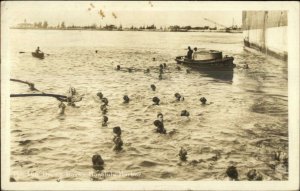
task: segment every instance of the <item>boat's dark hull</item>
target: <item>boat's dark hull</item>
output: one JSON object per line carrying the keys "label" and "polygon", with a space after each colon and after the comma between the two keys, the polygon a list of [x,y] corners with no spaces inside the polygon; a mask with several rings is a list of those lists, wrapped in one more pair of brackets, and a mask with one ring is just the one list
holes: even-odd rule
{"label": "boat's dark hull", "polygon": [[44,59],[44,53],[40,53],[32,52],[32,56],[40,59]]}
{"label": "boat's dark hull", "polygon": [[176,60],[177,64],[182,64],[192,68],[199,69],[207,71],[232,71],[235,66],[233,63],[234,58],[232,57],[225,57],[221,59],[209,60],[197,61],[188,59],[181,56],[177,57],[176,56],[175,62]]}

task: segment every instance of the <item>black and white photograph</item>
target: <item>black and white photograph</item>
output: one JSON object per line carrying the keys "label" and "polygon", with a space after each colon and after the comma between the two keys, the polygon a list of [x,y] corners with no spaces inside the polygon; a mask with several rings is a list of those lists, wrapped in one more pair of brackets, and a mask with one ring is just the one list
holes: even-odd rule
{"label": "black and white photograph", "polygon": [[179,1],[1,1],[1,181],[3,190],[199,190],[299,190],[299,2],[243,2]]}

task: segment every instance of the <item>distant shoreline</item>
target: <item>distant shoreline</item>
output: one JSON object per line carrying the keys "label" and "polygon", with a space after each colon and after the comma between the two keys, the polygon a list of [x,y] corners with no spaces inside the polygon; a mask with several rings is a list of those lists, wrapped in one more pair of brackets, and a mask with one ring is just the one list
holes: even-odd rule
{"label": "distant shoreline", "polygon": [[181,31],[161,30],[147,30],[139,29],[135,30],[130,29],[116,30],[96,29],[91,29],[73,28],[67,28],[63,29],[59,28],[26,28],[14,27],[10,27],[10,29],[27,30],[65,30],[88,31],[113,31],[111,32],[120,31],[127,31],[144,32],[197,32],[214,33],[242,33],[242,31],[238,30],[234,30],[229,32],[222,30],[191,30]]}

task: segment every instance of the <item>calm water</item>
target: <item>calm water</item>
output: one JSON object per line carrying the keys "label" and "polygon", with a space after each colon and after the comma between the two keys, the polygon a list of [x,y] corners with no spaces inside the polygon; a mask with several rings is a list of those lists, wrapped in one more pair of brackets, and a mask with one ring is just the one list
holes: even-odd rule
{"label": "calm water", "polygon": [[[58,116],[58,100],[48,97],[11,98],[11,174],[18,181],[122,180],[227,180],[225,172],[229,165],[236,165],[241,180],[246,180],[247,171],[254,168],[260,171],[265,180],[288,180],[288,172],[283,166],[272,160],[271,153],[275,151],[288,152],[288,130],[287,63],[259,54],[250,53],[243,50],[242,34],[206,33],[118,32],[18,30],[11,30],[10,37],[11,78],[34,82],[37,89],[49,93],[65,94],[71,85],[81,94],[85,94],[83,101],[77,103],[77,108],[68,106],[64,116]],[[181,71],[176,70],[175,57],[186,53],[187,45],[223,51],[224,55],[234,56],[236,66],[232,79],[207,74],[196,71],[187,74],[183,66]],[[105,161],[104,172],[136,173],[138,176],[111,176],[92,178],[92,173],[96,173],[92,167],[91,157],[98,152]],[[99,101],[95,95],[100,90],[109,101],[108,114],[109,120],[108,127],[101,127],[102,117]],[[171,136],[154,133],[154,121],[158,112],[163,112],[165,128],[169,132],[175,129],[176,133]],[[124,151],[117,153],[113,151],[113,126],[121,126]],[[50,54],[43,60],[36,59],[29,53],[19,54],[19,51],[32,52],[38,45],[42,51]],[[150,68],[150,74],[145,74],[140,70],[132,73],[113,70],[118,65],[143,69]],[[31,93],[27,85],[11,82],[11,93]],[[181,146],[188,149],[188,162],[180,164],[178,154]],[[165,62],[168,68],[162,80],[158,80],[158,65]],[[175,102],[174,95],[177,91],[185,97],[184,102]],[[161,101],[161,105],[153,107],[151,99],[157,95]],[[185,109],[191,113],[189,119],[180,116],[180,112]],[[122,103],[125,93],[132,99],[128,105]],[[204,95],[210,104],[201,105],[199,99]],[[201,158],[203,162],[193,165],[189,162]],[[157,88],[155,92],[150,89],[150,84],[155,84]],[[211,160],[218,152],[220,157],[218,160]],[[248,64],[251,69],[242,69],[243,64]]]}

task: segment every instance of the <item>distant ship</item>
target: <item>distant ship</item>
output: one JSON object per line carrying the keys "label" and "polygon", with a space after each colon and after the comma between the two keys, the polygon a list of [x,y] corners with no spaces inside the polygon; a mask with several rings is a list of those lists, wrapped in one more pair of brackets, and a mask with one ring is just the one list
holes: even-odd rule
{"label": "distant ship", "polygon": [[287,45],[287,11],[243,11],[242,16],[243,25],[244,47],[258,50],[264,53],[275,57],[284,60],[288,60]]}

